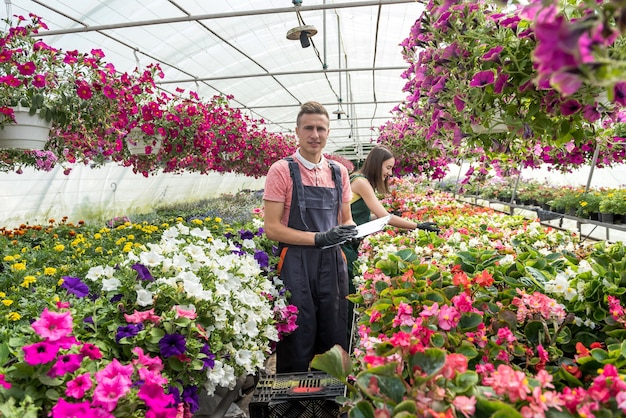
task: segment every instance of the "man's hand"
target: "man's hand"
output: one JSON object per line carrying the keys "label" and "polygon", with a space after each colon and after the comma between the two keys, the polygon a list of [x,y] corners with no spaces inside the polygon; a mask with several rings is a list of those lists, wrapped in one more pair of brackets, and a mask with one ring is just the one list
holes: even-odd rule
{"label": "man's hand", "polygon": [[344,242],[356,236],[357,232],[355,225],[340,225],[323,232],[319,232],[315,234],[315,247],[327,247],[336,245]]}
{"label": "man's hand", "polygon": [[433,222],[425,222],[417,224],[417,229],[425,230],[425,231],[438,233],[441,231],[440,230],[437,225]]}

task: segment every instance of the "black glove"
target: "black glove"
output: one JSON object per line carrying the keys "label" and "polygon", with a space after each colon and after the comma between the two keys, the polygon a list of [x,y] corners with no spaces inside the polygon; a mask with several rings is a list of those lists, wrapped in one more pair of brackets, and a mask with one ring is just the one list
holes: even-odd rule
{"label": "black glove", "polygon": [[327,247],[336,245],[344,242],[354,237],[357,233],[356,226],[354,225],[340,225],[323,232],[319,232],[315,234],[315,247]]}
{"label": "black glove", "polygon": [[425,231],[438,233],[441,231],[440,230],[434,222],[425,222],[417,224],[417,229],[425,230]]}

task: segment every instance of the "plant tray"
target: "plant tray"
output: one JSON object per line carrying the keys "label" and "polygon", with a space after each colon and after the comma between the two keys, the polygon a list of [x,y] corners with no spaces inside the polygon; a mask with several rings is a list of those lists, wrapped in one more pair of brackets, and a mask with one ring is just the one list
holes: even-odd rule
{"label": "plant tray", "polygon": [[544,209],[539,209],[538,211],[537,209],[537,214],[541,222],[542,221],[547,221],[556,219],[563,218],[564,215],[562,214],[550,211],[542,210]]}
{"label": "plant tray", "polygon": [[345,396],[345,386],[337,379],[322,372],[262,375],[259,380],[249,406],[250,418],[339,418],[339,405],[334,401],[337,396]]}

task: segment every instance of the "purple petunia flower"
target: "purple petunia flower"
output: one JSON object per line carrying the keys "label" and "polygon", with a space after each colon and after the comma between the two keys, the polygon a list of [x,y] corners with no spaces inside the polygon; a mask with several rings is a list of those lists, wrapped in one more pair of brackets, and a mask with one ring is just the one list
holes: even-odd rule
{"label": "purple petunia flower", "polygon": [[560,110],[562,114],[566,116],[574,114],[581,110],[582,106],[577,100],[571,99],[570,99],[560,105]]}
{"label": "purple petunia flower", "polygon": [[483,55],[482,58],[484,60],[491,60],[495,61],[498,60],[500,53],[503,49],[505,47],[501,46],[497,46],[493,48],[492,48]]}
{"label": "purple petunia flower", "polygon": [[186,340],[184,336],[177,333],[171,334],[165,334],[158,343],[161,355],[166,358],[168,357],[180,355],[185,353],[186,349]]}
{"label": "purple petunia flower", "polygon": [[153,281],[154,279],[147,267],[144,265],[139,263],[135,263],[131,268],[135,270],[137,272],[139,280],[149,281]]}
{"label": "purple petunia flower", "polygon": [[490,70],[484,70],[486,71],[481,71],[475,74],[470,83],[470,87],[483,87],[487,85],[493,84],[495,80],[494,72]]}
{"label": "purple petunia flower", "polygon": [[73,294],[80,298],[86,297],[89,293],[89,288],[86,284],[82,282],[80,278],[76,277],[67,276],[63,276],[63,283],[61,287],[65,288],[68,292]]}
{"label": "purple petunia flower", "polygon": [[241,239],[244,240],[248,239],[252,239],[254,238],[254,234],[251,231],[247,230],[240,230],[239,233]]}
{"label": "purple petunia flower", "polygon": [[118,327],[116,335],[116,342],[118,342],[123,338],[131,338],[137,335],[139,331],[143,330],[143,324],[139,323],[140,324],[130,324],[123,326]]}
{"label": "purple petunia flower", "polygon": [[564,96],[570,96],[578,90],[582,84],[582,79],[578,75],[568,72],[562,71],[553,74],[550,78],[550,85],[552,86]]}
{"label": "purple petunia flower", "polygon": [[205,343],[203,347],[201,348],[200,353],[206,354],[206,358],[203,359],[204,367],[205,368],[207,368],[212,369],[215,365],[215,361],[214,361],[216,357],[217,356],[210,351],[210,347],[209,345]]}
{"label": "purple petunia flower", "polygon": [[623,106],[626,106],[626,82],[622,81],[623,82],[617,82],[614,87],[614,101],[619,104]]}
{"label": "purple petunia flower", "polygon": [[199,409],[199,399],[196,386],[186,386],[183,391],[182,395],[182,399],[185,403],[189,405],[190,412],[193,413]]}
{"label": "purple petunia flower", "polygon": [[255,259],[261,268],[268,267],[269,265],[269,256],[264,251],[260,250],[256,250],[254,256]]}

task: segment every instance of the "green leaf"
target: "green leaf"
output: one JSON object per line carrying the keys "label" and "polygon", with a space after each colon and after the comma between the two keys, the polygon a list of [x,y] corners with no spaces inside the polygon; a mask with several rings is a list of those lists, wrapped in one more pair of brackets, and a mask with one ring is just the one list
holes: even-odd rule
{"label": "green leaf", "polygon": [[429,377],[440,371],[444,366],[446,359],[445,351],[437,348],[428,348],[422,352],[417,352],[409,358],[409,363],[412,369],[418,367]]}
{"label": "green leaf", "polygon": [[154,327],[150,332],[149,336],[148,341],[153,344],[158,344],[159,341],[165,336],[165,332],[163,329]]}
{"label": "green leaf", "polygon": [[375,374],[369,371],[359,373],[356,377],[357,383],[361,389],[367,393],[377,392],[373,391],[372,384],[376,384],[380,393],[392,399],[396,404],[402,401],[406,392],[404,381],[398,376],[387,376]]}
{"label": "green leaf", "polygon": [[476,416],[494,417],[511,418],[522,418],[521,414],[511,406],[501,401],[497,400],[488,400],[478,396],[476,404]]}
{"label": "green leaf", "polygon": [[373,405],[366,401],[360,401],[356,403],[355,407],[350,410],[349,415],[350,418],[375,418],[375,411]]}
{"label": "green leaf", "polygon": [[346,382],[346,377],[352,373],[353,365],[349,355],[341,346],[335,345],[329,350],[322,354],[315,355],[311,363],[311,367],[321,370],[343,382]]}
{"label": "green leaf", "polygon": [[413,400],[407,400],[400,402],[397,406],[393,408],[392,412],[392,416],[396,417],[398,413],[403,412],[407,412],[412,414],[416,414],[417,413],[417,409],[416,402]]}
{"label": "green leaf", "polygon": [[459,374],[455,377],[455,384],[456,388],[452,389],[457,393],[465,393],[478,384],[479,379],[477,373],[473,371],[466,371],[466,372]]}
{"label": "green leaf", "polygon": [[530,343],[536,346],[545,342],[546,338],[545,328],[543,322],[539,321],[529,321],[524,329],[524,334],[527,338]]}
{"label": "green leaf", "polygon": [[467,312],[462,315],[458,323],[458,327],[460,331],[468,331],[475,328],[482,323],[483,319],[482,315],[474,312]]}

